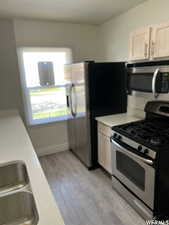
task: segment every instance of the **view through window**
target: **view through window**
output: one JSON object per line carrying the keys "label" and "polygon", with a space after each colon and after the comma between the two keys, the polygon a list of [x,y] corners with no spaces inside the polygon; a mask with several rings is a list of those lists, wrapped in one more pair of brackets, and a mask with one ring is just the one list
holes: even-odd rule
{"label": "view through window", "polygon": [[22,70],[22,77],[21,75],[23,88],[25,98],[27,119],[30,124],[36,124],[45,123],[53,121],[61,120],[65,119],[67,114],[66,99],[66,82],[64,78],[64,64],[70,63],[71,59],[71,53],[70,49],[53,49],[55,48],[48,49],[44,48],[40,49],[34,49],[24,48],[20,50],[20,55]]}

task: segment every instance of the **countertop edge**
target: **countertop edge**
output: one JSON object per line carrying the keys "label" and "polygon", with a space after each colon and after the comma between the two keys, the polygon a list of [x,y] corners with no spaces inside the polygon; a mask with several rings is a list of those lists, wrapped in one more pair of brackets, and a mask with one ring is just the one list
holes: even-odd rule
{"label": "countertop edge", "polygon": [[105,125],[111,128],[114,126],[127,123],[132,122],[139,120],[143,119],[142,118],[135,116],[128,115],[127,113],[119,113],[121,114],[116,114],[104,116],[96,117],[95,120],[99,122],[104,124]]}
{"label": "countertop edge", "polygon": [[59,209],[50,188],[41,166],[30,139],[23,122],[17,110],[4,110],[0,112],[0,137],[1,151],[0,164],[3,164],[16,161],[21,161],[25,163],[28,173],[32,190],[39,216],[39,220],[37,225],[65,225]]}

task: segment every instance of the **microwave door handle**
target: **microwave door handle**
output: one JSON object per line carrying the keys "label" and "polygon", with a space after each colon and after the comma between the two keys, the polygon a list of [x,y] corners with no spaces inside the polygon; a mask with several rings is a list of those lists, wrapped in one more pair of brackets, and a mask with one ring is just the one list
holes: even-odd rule
{"label": "microwave door handle", "polygon": [[112,138],[111,137],[111,142],[116,146],[122,150],[122,151],[127,153],[129,155],[136,158],[137,159],[138,159],[147,164],[152,166],[153,165],[153,161],[148,159],[146,159],[129,151],[127,150],[118,143]]}
{"label": "microwave door handle", "polygon": [[154,73],[152,81],[152,90],[154,98],[157,98],[158,97],[158,93],[156,93],[156,82],[158,75],[160,71],[160,70],[161,69],[157,68]]}

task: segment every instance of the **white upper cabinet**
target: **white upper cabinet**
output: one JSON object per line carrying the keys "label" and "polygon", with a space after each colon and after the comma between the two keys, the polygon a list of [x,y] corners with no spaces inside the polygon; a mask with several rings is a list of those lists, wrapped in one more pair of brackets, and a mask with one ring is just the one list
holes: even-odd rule
{"label": "white upper cabinet", "polygon": [[130,60],[144,60],[149,59],[150,55],[149,56],[150,44],[150,40],[151,28],[149,27],[141,29],[140,29],[131,33],[130,38],[130,48],[129,56]]}
{"label": "white upper cabinet", "polygon": [[154,59],[164,57],[169,57],[169,21],[168,23],[164,23],[159,25],[154,26],[152,31],[151,44],[151,58]]}
{"label": "white upper cabinet", "polygon": [[165,58],[169,58],[169,22],[165,23],[164,23],[157,25],[149,26],[149,27],[132,32],[130,36],[130,46],[129,53],[130,55],[129,60],[133,61],[138,60],[149,60]]}

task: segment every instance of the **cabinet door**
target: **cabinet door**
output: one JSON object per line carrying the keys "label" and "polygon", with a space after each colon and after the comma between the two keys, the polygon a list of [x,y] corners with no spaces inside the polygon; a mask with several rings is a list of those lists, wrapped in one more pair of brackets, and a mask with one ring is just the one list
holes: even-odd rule
{"label": "cabinet door", "polygon": [[144,60],[149,59],[150,53],[149,55],[150,45],[150,38],[151,28],[149,27],[147,28],[142,29],[132,32],[130,36],[130,45],[129,49],[130,55],[130,60]]}
{"label": "cabinet door", "polygon": [[98,132],[98,159],[99,163],[105,170],[111,174],[112,174],[112,167],[111,152],[111,148],[110,137],[106,136],[100,132]]}
{"label": "cabinet door", "polygon": [[169,57],[169,22],[167,23],[161,24],[153,27],[152,35],[151,46],[151,58]]}
{"label": "cabinet door", "polygon": [[111,175],[112,173],[112,165],[111,150],[111,146],[110,137],[102,135],[105,137],[103,137],[105,142],[105,148],[106,152],[105,161],[106,169]]}
{"label": "cabinet door", "polygon": [[98,160],[99,164],[103,167],[105,167],[105,161],[104,146],[104,142],[102,136],[103,138],[103,134],[99,132],[98,133]]}

